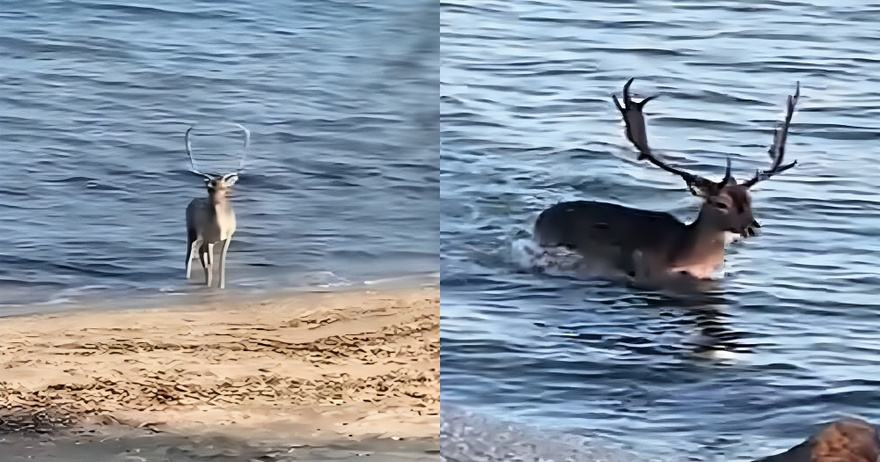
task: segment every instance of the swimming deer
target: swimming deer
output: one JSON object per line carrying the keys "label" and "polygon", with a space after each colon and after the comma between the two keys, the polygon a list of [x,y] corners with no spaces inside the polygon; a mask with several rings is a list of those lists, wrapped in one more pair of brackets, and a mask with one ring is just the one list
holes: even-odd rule
{"label": "swimming deer", "polygon": [[636,280],[655,281],[689,279],[708,279],[723,266],[726,233],[731,232],[746,237],[755,235],[755,228],[761,227],[753,216],[749,189],[760,181],[766,180],[795,166],[797,161],[783,165],[786,140],[791,119],[799,97],[799,81],[794,95],[788,97],[784,122],[776,127],[769,153],[772,163],[770,169],[756,172],[755,177],[739,183],[732,175],[729,156],[724,179],[715,182],[669,165],[654,155],[649,147],[643,111],[645,104],[657,96],[651,96],[634,103],[630,96],[629,88],[634,79],[630,79],[623,87],[623,106],[613,94],[613,101],[623,116],[627,138],[639,152],[638,160],[647,160],[652,164],[683,179],[692,194],[704,198],[697,220],[687,225],[668,213],[642,210],[609,203],[590,201],[563,202],[544,210],[537,219],[534,230],[535,239],[543,247],[564,247],[581,255],[587,261],[600,261]]}
{"label": "swimming deer", "polygon": [[[190,136],[193,126],[187,130],[185,136],[187,153],[189,156],[193,172],[204,177],[208,193],[207,197],[193,199],[186,208],[187,243],[186,264],[186,278],[190,279],[194,252],[198,249],[199,259],[204,269],[207,287],[212,285],[214,245],[221,243],[219,274],[219,288],[225,288],[226,256],[232,237],[236,230],[236,219],[232,204],[228,201],[227,193],[236,182],[244,161],[243,154],[238,171],[222,175],[204,174],[196,168],[191,149]],[[245,149],[249,143],[250,133],[245,127],[235,124],[245,132]]]}

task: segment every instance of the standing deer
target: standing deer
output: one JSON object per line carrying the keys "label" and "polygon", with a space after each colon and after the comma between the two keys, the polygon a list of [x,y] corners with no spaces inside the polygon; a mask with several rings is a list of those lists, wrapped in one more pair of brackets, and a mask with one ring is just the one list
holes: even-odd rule
{"label": "standing deer", "polygon": [[[219,272],[219,288],[225,288],[226,256],[233,235],[236,229],[236,220],[233,208],[227,197],[228,190],[236,183],[244,161],[244,154],[237,172],[220,175],[204,174],[196,168],[191,148],[190,133],[194,127],[190,127],[185,134],[186,146],[193,172],[205,177],[208,196],[194,199],[188,205],[186,211],[187,243],[186,266],[186,278],[190,279],[193,255],[198,248],[199,259],[205,271],[206,286],[212,285],[214,244],[222,243],[221,249]],[[250,133],[245,127],[235,124],[245,132],[245,150],[249,143]]]}
{"label": "standing deer", "polygon": [[760,182],[794,167],[797,161],[782,165],[789,125],[799,97],[799,82],[793,96],[788,97],[784,123],[776,127],[773,142],[769,150],[772,163],[770,169],[758,172],[749,180],[739,183],[732,176],[729,156],[724,178],[718,183],[668,165],[653,155],[648,144],[643,108],[655,95],[636,103],[630,97],[629,88],[634,79],[630,79],[623,87],[623,106],[614,95],[613,101],[622,114],[626,129],[626,136],[639,152],[638,160],[647,160],[652,164],[683,179],[691,193],[704,199],[698,218],[686,225],[668,213],[642,210],[609,203],[590,201],[563,202],[544,210],[535,222],[534,235],[540,245],[546,247],[565,247],[578,253],[588,261],[603,263],[635,280],[663,282],[684,279],[706,279],[723,266],[726,233],[731,232],[746,237],[755,235],[755,228],[761,227],[753,217],[749,188]]}

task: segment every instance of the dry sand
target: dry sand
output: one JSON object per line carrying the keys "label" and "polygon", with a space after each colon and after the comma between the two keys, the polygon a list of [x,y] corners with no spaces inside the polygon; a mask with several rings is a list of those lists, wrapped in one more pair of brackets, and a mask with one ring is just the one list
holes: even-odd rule
{"label": "dry sand", "polygon": [[[81,311],[59,314],[0,318],[0,435],[6,434],[6,444],[23,445],[10,432],[30,438],[37,433],[55,435],[51,445],[63,444],[58,434],[75,439],[87,435],[90,441],[136,439],[152,433],[185,440],[190,447],[213,437],[212,448],[240,442],[259,442],[269,451],[292,453],[298,447],[349,448],[436,452],[439,447],[439,292],[437,288],[392,291],[312,293],[252,301],[217,302],[206,305],[157,309]],[[410,441],[415,449],[400,446]]]}

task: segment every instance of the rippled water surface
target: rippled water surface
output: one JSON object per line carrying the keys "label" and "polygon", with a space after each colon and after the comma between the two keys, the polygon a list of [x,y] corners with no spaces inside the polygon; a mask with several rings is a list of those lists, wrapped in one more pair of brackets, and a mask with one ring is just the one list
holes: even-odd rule
{"label": "rippled water surface", "polygon": [[236,167],[241,135],[224,127],[236,121],[252,130],[252,143],[233,199],[239,226],[229,252],[228,287],[234,289],[343,285],[378,279],[437,273],[437,154],[437,2],[426,1],[169,2],[5,1],[0,12],[0,237],[0,315],[4,305],[63,302],[89,296],[176,293],[202,289],[183,280],[185,242],[184,209],[191,198],[205,195],[202,179],[190,172],[182,134],[195,122],[193,149],[206,170],[229,171]]}
{"label": "rippled water surface", "polygon": [[[878,59],[880,6],[856,2],[773,2],[759,6],[737,2],[673,2],[658,0],[631,2],[442,2],[441,7],[441,246],[443,399],[490,415],[576,434],[596,433],[655,460],[749,460],[795,444],[813,431],[813,425],[847,413],[880,422],[880,303],[880,198],[875,187],[880,177],[880,63]],[[741,179],[768,165],[766,150],[786,96],[800,80],[802,97],[789,135],[787,155],[799,166],[753,189],[753,206],[763,234],[729,246],[722,283],[702,295],[670,296],[605,281],[549,275],[529,267],[522,251],[539,211],[562,200],[594,199],[668,211],[684,220],[693,220],[699,205],[677,177],[635,162],[610,96],[630,77],[637,77],[632,90],[642,96],[661,94],[647,109],[651,144],[672,162],[713,178],[721,177],[726,154]]]}

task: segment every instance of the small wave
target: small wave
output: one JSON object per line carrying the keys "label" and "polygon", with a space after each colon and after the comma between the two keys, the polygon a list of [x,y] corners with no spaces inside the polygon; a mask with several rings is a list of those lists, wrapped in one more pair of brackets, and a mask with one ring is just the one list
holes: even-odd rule
{"label": "small wave", "polygon": [[318,271],[320,272],[308,273],[303,277],[305,284],[324,288],[341,287],[347,287],[353,285],[351,281],[335,274],[331,271]]}
{"label": "small wave", "polygon": [[532,236],[522,232],[511,242],[511,260],[520,269],[532,271],[536,270],[552,276],[569,277],[579,279],[603,279],[626,282],[631,280],[621,272],[600,261],[590,260],[574,250],[564,247],[545,247],[537,243]]}
{"label": "small wave", "polygon": [[574,272],[583,266],[584,260],[582,256],[575,251],[562,247],[544,247],[535,242],[532,237],[518,238],[511,243],[511,260],[520,268],[529,270],[538,269],[554,274],[564,274]]}
{"label": "small wave", "polygon": [[738,362],[745,358],[750,351],[743,345],[734,340],[728,340],[724,338],[725,336],[718,333],[713,334],[706,332],[695,332],[683,340],[682,344],[690,353],[694,357],[730,364]]}
{"label": "small wave", "polygon": [[66,288],[59,291],[52,300],[48,304],[63,303],[62,300],[71,299],[75,299],[99,292],[106,291],[112,289],[109,285],[85,285],[83,286]]}
{"label": "small wave", "polygon": [[384,286],[404,284],[408,285],[431,284],[436,284],[436,282],[440,277],[440,273],[434,272],[429,273],[397,276],[370,280],[365,280],[362,284],[369,286]]}
{"label": "small wave", "polygon": [[271,277],[266,274],[238,279],[234,281],[234,286],[241,289],[262,290],[268,290],[275,286],[285,287],[289,289],[304,289],[325,288],[348,287],[354,285],[350,280],[344,277],[337,275],[331,271],[314,271],[310,272],[298,272],[287,274],[282,277]]}

